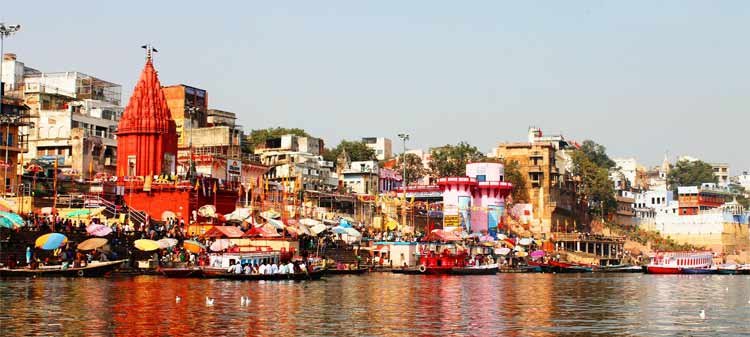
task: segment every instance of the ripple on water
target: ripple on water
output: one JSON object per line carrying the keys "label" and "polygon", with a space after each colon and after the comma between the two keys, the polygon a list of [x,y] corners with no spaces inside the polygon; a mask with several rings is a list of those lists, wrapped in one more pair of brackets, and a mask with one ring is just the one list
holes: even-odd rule
{"label": "ripple on water", "polygon": [[[108,335],[131,336],[196,335],[241,335],[246,336],[289,335],[325,336],[336,335],[378,336],[419,335],[533,336],[580,335],[709,336],[719,334],[750,334],[747,321],[750,316],[750,277],[629,275],[598,275],[504,274],[495,276],[453,277],[396,275],[375,273],[371,275],[332,277],[316,282],[244,282],[192,279],[168,279],[148,276],[106,279],[26,279],[0,280],[0,324],[4,336],[49,335]],[[215,306],[205,306],[204,296],[215,297]],[[249,306],[240,306],[241,295],[252,299]],[[708,318],[702,321],[697,315],[703,308]],[[183,297],[180,303],[175,302],[175,296]]]}

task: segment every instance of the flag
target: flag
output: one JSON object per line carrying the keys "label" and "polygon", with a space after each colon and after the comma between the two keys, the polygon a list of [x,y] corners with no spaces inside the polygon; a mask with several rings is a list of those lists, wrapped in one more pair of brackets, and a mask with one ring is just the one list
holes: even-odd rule
{"label": "flag", "polygon": [[213,187],[213,193],[216,193],[217,191],[217,184],[218,183],[214,182]]}
{"label": "flag", "polygon": [[198,191],[200,187],[200,180],[196,180],[195,191]]}
{"label": "flag", "polygon": [[90,162],[89,165],[89,179],[92,179],[93,173],[93,162]]}

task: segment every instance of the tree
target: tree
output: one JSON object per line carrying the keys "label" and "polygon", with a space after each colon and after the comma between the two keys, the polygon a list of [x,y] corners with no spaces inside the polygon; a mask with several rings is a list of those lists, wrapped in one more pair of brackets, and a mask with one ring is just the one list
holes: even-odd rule
{"label": "tree", "polygon": [[584,140],[579,150],[593,163],[598,166],[606,169],[610,169],[616,166],[615,162],[606,154],[606,147],[595,142],[591,140]]}
{"label": "tree", "polygon": [[251,153],[258,147],[264,145],[267,139],[280,137],[284,135],[290,134],[302,137],[308,137],[310,136],[305,130],[297,128],[289,128],[275,127],[277,128],[258,129],[252,130],[243,143],[242,150],[247,153]]}
{"label": "tree", "polygon": [[407,185],[410,183],[414,182],[428,174],[428,169],[424,167],[423,163],[421,158],[415,154],[411,153],[407,153],[404,160],[401,159],[405,156],[398,156],[397,163],[395,168],[399,173],[403,175],[404,170],[404,166],[406,166],[406,175],[405,180]]}
{"label": "tree", "polygon": [[335,162],[340,153],[345,149],[351,161],[363,161],[376,160],[376,155],[375,150],[367,146],[364,142],[358,141],[352,141],[342,140],[334,149],[325,149],[323,155],[324,159],[328,161],[333,161]]}
{"label": "tree", "polygon": [[457,176],[465,176],[465,169],[467,163],[484,160],[485,156],[476,147],[464,142],[460,142],[456,145],[446,145],[431,149],[431,155],[430,168],[433,173],[440,177]]}
{"label": "tree", "polygon": [[530,200],[527,188],[527,181],[526,177],[520,170],[520,164],[516,161],[510,161],[504,163],[504,180],[513,184],[513,188],[512,197],[514,203],[528,203]]}
{"label": "tree", "polygon": [[678,186],[699,186],[703,183],[718,183],[717,177],[713,173],[713,169],[711,165],[705,162],[698,160],[696,161],[680,160],[671,168],[667,176],[667,182],[671,190],[676,190]]}
{"label": "tree", "polygon": [[609,171],[607,167],[597,165],[597,163],[590,159],[590,154],[579,149],[572,152],[571,157],[573,165],[572,172],[577,178],[579,182],[578,198],[587,202],[591,210],[598,211],[603,216],[616,208],[616,201],[614,197],[614,187],[609,175]]}

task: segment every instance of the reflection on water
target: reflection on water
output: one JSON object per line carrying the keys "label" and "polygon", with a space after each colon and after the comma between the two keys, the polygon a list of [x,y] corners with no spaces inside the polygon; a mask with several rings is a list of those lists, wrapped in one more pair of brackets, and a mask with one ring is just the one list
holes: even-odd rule
{"label": "reflection on water", "polygon": [[[132,336],[199,335],[240,335],[244,336],[299,335],[321,336],[340,335],[388,336],[397,335],[502,335],[508,336],[605,335],[689,335],[750,334],[750,276],[597,275],[507,274],[494,276],[446,277],[376,273],[371,275],[330,277],[318,282],[251,282],[191,279],[170,279],[148,276],[101,279],[0,279],[0,335],[7,336],[49,335],[109,335]],[[248,296],[252,301],[248,307],[240,306],[240,296]],[[215,305],[209,308],[205,305],[205,296],[216,298]],[[708,319],[702,321],[697,314],[704,308]],[[181,296],[182,300],[176,304],[175,296]]]}

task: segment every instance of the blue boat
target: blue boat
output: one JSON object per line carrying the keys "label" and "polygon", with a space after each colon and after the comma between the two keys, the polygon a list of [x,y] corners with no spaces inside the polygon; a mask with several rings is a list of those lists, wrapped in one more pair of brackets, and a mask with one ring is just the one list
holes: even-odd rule
{"label": "blue boat", "polygon": [[683,274],[716,274],[717,270],[716,269],[702,268],[683,268],[682,271]]}

